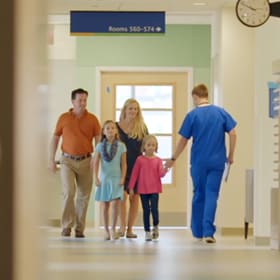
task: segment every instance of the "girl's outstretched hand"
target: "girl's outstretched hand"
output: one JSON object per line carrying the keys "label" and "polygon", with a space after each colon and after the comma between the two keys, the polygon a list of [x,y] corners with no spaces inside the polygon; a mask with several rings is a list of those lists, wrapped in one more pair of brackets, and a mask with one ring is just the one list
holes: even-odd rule
{"label": "girl's outstretched hand", "polygon": [[168,169],[172,168],[172,167],[174,164],[174,160],[170,159],[167,159],[165,162],[164,167],[168,168]]}

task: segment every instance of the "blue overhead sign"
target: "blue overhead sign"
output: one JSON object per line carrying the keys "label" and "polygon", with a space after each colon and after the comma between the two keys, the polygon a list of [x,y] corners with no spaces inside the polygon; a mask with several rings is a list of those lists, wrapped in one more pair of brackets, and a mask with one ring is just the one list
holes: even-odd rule
{"label": "blue overhead sign", "polygon": [[78,35],[82,33],[112,33],[110,34],[119,33],[140,33],[144,34],[152,33],[156,34],[165,33],[165,12],[140,12],[130,11],[132,12],[124,11],[70,11],[70,31],[72,35]]}

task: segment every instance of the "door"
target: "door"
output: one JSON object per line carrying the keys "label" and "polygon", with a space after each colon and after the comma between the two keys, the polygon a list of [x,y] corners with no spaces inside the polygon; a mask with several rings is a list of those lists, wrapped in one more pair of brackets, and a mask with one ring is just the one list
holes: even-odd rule
{"label": "door", "polygon": [[[180,72],[151,72],[147,71],[143,72],[139,71],[101,71],[100,75],[101,93],[101,123],[108,119],[118,120],[121,109],[125,100],[132,97],[137,99],[140,104],[145,122],[150,133],[155,135],[159,142],[159,150],[158,155],[162,158],[170,158],[177,142],[178,138],[178,131],[187,111],[188,107],[189,91],[188,93],[190,73],[188,71]],[[160,214],[160,226],[187,226],[187,181],[188,177],[187,150],[177,160],[175,165],[163,179],[163,192],[160,196],[159,206]],[[142,213],[140,209],[137,224],[142,226]]]}

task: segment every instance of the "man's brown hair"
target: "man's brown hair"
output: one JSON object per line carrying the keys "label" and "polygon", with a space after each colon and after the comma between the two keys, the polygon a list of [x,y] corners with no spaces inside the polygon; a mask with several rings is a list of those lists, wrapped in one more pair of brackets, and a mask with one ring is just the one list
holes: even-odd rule
{"label": "man's brown hair", "polygon": [[195,95],[201,98],[208,98],[208,89],[204,84],[200,84],[196,86],[195,86],[192,91],[192,95]]}

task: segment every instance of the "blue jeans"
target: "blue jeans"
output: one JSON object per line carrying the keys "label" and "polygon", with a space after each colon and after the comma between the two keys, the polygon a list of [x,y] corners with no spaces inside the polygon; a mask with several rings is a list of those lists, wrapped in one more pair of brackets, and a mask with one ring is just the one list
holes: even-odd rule
{"label": "blue jeans", "polygon": [[223,174],[223,168],[213,168],[205,166],[191,166],[191,175],[192,177],[194,190],[193,191],[192,205],[191,224],[191,228],[193,236],[198,238],[207,237],[213,237],[216,230],[216,228],[214,224],[217,206],[217,203],[219,195],[222,176]]}
{"label": "blue jeans", "polygon": [[143,215],[144,229],[146,231],[150,231],[150,214],[152,214],[153,222],[153,226],[157,226],[159,223],[159,214],[158,207],[159,195],[158,193],[154,193],[152,194],[140,194],[143,211]]}

